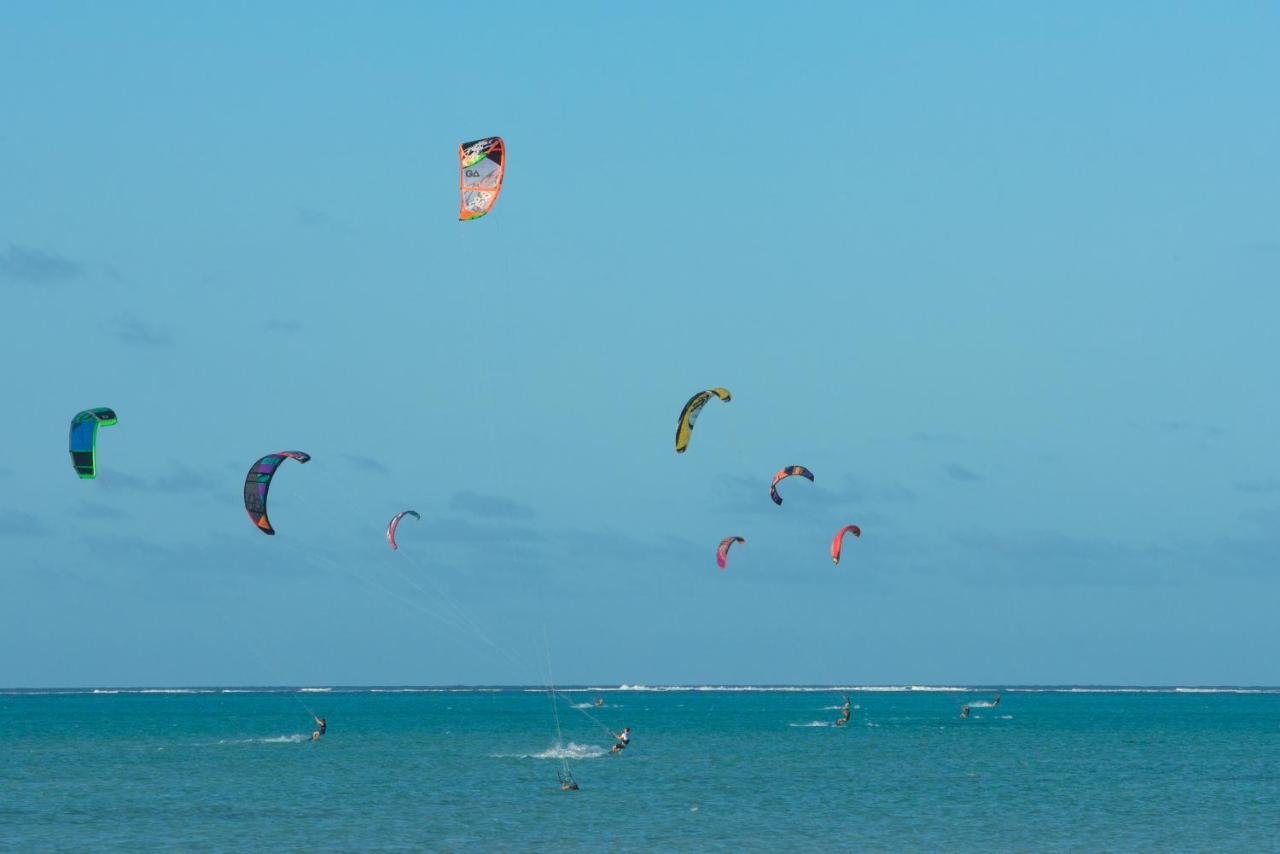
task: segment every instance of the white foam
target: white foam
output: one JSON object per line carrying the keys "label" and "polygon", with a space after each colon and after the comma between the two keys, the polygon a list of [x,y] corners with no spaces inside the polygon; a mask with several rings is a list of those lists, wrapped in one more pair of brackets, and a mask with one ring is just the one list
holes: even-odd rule
{"label": "white foam", "polygon": [[143,694],[194,694],[213,693],[212,690],[168,688],[151,688],[147,689],[141,689],[136,693]]}
{"label": "white foam", "polygon": [[624,684],[616,688],[594,687],[587,690],[594,692],[599,691],[664,692],[719,692],[742,693],[830,693],[835,690],[831,687],[797,686],[762,686],[740,685],[671,685],[653,686]]}
{"label": "white foam", "polygon": [[493,758],[544,759],[589,759],[604,756],[607,752],[605,748],[594,745],[581,745],[571,741],[565,746],[555,745],[542,752],[530,754],[495,754]]}
{"label": "white foam", "polygon": [[1265,691],[1261,689],[1251,688],[1229,688],[1207,687],[1179,687],[1174,689],[1174,693],[1199,693],[1214,694],[1218,693],[1241,694],[1250,694],[1273,693],[1272,691]]}
{"label": "white foam", "polygon": [[35,690],[0,690],[0,695],[9,696],[42,696],[62,694],[71,695],[81,694],[90,692],[77,691]]}
{"label": "white foam", "polygon": [[926,692],[963,692],[971,690],[963,687],[943,686],[923,686],[911,685],[906,690]]}
{"label": "white foam", "polygon": [[788,726],[795,727],[807,728],[810,727],[831,727],[835,725],[828,721],[809,721],[811,722],[799,723],[792,723]]}
{"label": "white foam", "polygon": [[1280,688],[1274,687],[1191,686],[1177,687],[1102,686],[1058,686],[1054,687],[1010,687],[1005,689],[1006,693],[1072,693],[1095,694],[1153,694],[1198,693],[1259,694],[1273,694],[1280,693]]}
{"label": "white foam", "polygon": [[369,693],[445,693],[444,689],[426,688],[372,688]]}
{"label": "white foam", "polygon": [[298,693],[328,693],[332,691],[332,689],[327,687],[303,687],[298,689]]}
{"label": "white foam", "polygon": [[280,736],[242,739],[228,739],[220,740],[217,744],[247,744],[256,743],[265,744],[288,743],[301,743],[308,740],[309,736],[301,734],[293,734]]}

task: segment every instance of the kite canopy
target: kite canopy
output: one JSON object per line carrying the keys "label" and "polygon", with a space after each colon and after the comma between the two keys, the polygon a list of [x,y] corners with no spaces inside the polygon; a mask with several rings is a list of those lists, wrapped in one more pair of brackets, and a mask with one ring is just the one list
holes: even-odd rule
{"label": "kite canopy", "polygon": [[291,458],[305,465],[310,459],[310,454],[298,451],[283,451],[261,457],[251,468],[246,477],[244,489],[244,500],[245,508],[251,520],[264,534],[274,535],[275,531],[270,524],[267,515],[266,501],[271,482],[278,468],[285,460]]}
{"label": "kite canopy", "polygon": [[501,137],[492,137],[459,144],[460,191],[460,208],[459,219],[463,221],[476,219],[485,215],[492,209],[500,192],[505,170],[505,146]]}
{"label": "kite canopy", "polygon": [[395,533],[402,518],[407,515],[411,515],[416,519],[421,520],[420,514],[413,510],[406,510],[398,513],[391,519],[387,528],[386,535],[389,544],[392,550],[397,550],[398,548],[395,538]]}
{"label": "kite canopy", "polygon": [[800,476],[805,478],[812,482],[815,479],[813,473],[803,466],[788,466],[776,473],[771,484],[770,491],[770,496],[775,504],[781,506],[783,501],[777,490],[777,486],[781,480],[793,476]]}
{"label": "kite canopy", "polygon": [[730,547],[735,543],[746,543],[743,537],[731,536],[724,539],[718,544],[716,561],[718,566],[721,570],[726,568],[727,557]]}
{"label": "kite canopy", "polygon": [[111,408],[99,407],[80,412],[71,420],[69,440],[69,449],[74,469],[81,479],[91,479],[96,477],[96,441],[99,426],[111,426],[117,423],[116,413]]}
{"label": "kite canopy", "polygon": [[682,409],[678,420],[675,444],[676,453],[684,453],[689,443],[694,425],[703,407],[714,396],[727,403],[731,400],[731,395],[728,389],[719,387],[701,391],[692,396]]}
{"label": "kite canopy", "polygon": [[860,537],[861,532],[859,526],[852,524],[848,524],[837,532],[831,544],[831,556],[833,563],[838,564],[840,560],[843,539],[846,533],[851,533],[856,537]]}

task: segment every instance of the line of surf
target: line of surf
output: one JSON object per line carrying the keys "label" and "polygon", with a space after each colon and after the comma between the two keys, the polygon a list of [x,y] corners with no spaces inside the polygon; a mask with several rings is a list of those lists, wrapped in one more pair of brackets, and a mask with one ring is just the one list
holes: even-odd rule
{"label": "line of surf", "polygon": [[[1139,686],[1095,685],[984,685],[964,686],[942,685],[885,685],[863,684],[835,685],[648,685],[626,683],[612,686],[596,685],[565,686],[558,689],[561,693],[647,693],[699,692],[748,693],[828,693],[832,692],[897,693],[907,692],[930,693],[998,693],[1165,694],[1280,694],[1280,686]],[[12,687],[0,689],[0,695],[164,695],[329,693],[546,693],[544,686],[457,686],[380,686],[313,687],[277,686],[115,687],[41,688]]]}

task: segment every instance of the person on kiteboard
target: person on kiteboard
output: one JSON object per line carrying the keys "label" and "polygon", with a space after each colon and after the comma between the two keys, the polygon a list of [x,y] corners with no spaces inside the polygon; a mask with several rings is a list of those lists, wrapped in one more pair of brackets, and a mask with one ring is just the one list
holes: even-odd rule
{"label": "person on kiteboard", "polygon": [[844,704],[841,710],[841,718],[835,722],[835,726],[844,726],[851,718],[851,705],[847,694],[844,698]]}
{"label": "person on kiteboard", "polygon": [[610,753],[618,753],[624,750],[628,747],[630,739],[630,727],[624,727],[623,731],[618,734],[614,734],[617,743],[611,747]]}
{"label": "person on kiteboard", "polygon": [[971,708],[967,705],[963,705],[960,717],[963,719],[970,717]]}
{"label": "person on kiteboard", "polygon": [[311,741],[318,741],[320,737],[326,733],[327,727],[326,719],[313,715],[317,728],[311,735]]}

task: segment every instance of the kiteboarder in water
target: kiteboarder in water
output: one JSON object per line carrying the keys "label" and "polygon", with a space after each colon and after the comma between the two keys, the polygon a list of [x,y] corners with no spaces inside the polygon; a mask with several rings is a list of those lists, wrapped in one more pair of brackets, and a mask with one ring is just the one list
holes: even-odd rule
{"label": "kiteboarder in water", "polygon": [[616,742],[611,748],[610,753],[618,753],[624,750],[628,747],[630,739],[630,728],[625,726],[622,732],[614,735]]}
{"label": "kiteboarder in water", "polygon": [[575,791],[579,790],[579,786],[569,770],[566,762],[561,771],[557,772],[562,791]]}
{"label": "kiteboarder in water", "polygon": [[960,717],[963,719],[970,717],[971,708],[967,705],[963,705],[962,708]]}
{"label": "kiteboarder in water", "polygon": [[845,726],[851,717],[851,709],[850,700],[846,694],[844,697],[844,704],[841,710],[841,717],[835,722],[835,726]]}
{"label": "kiteboarder in water", "polygon": [[317,728],[311,735],[311,741],[318,741],[320,737],[326,733],[327,727],[326,719],[313,715]]}
{"label": "kiteboarder in water", "polygon": [[599,708],[604,706],[604,699],[601,697],[596,697],[593,702],[595,707]]}

